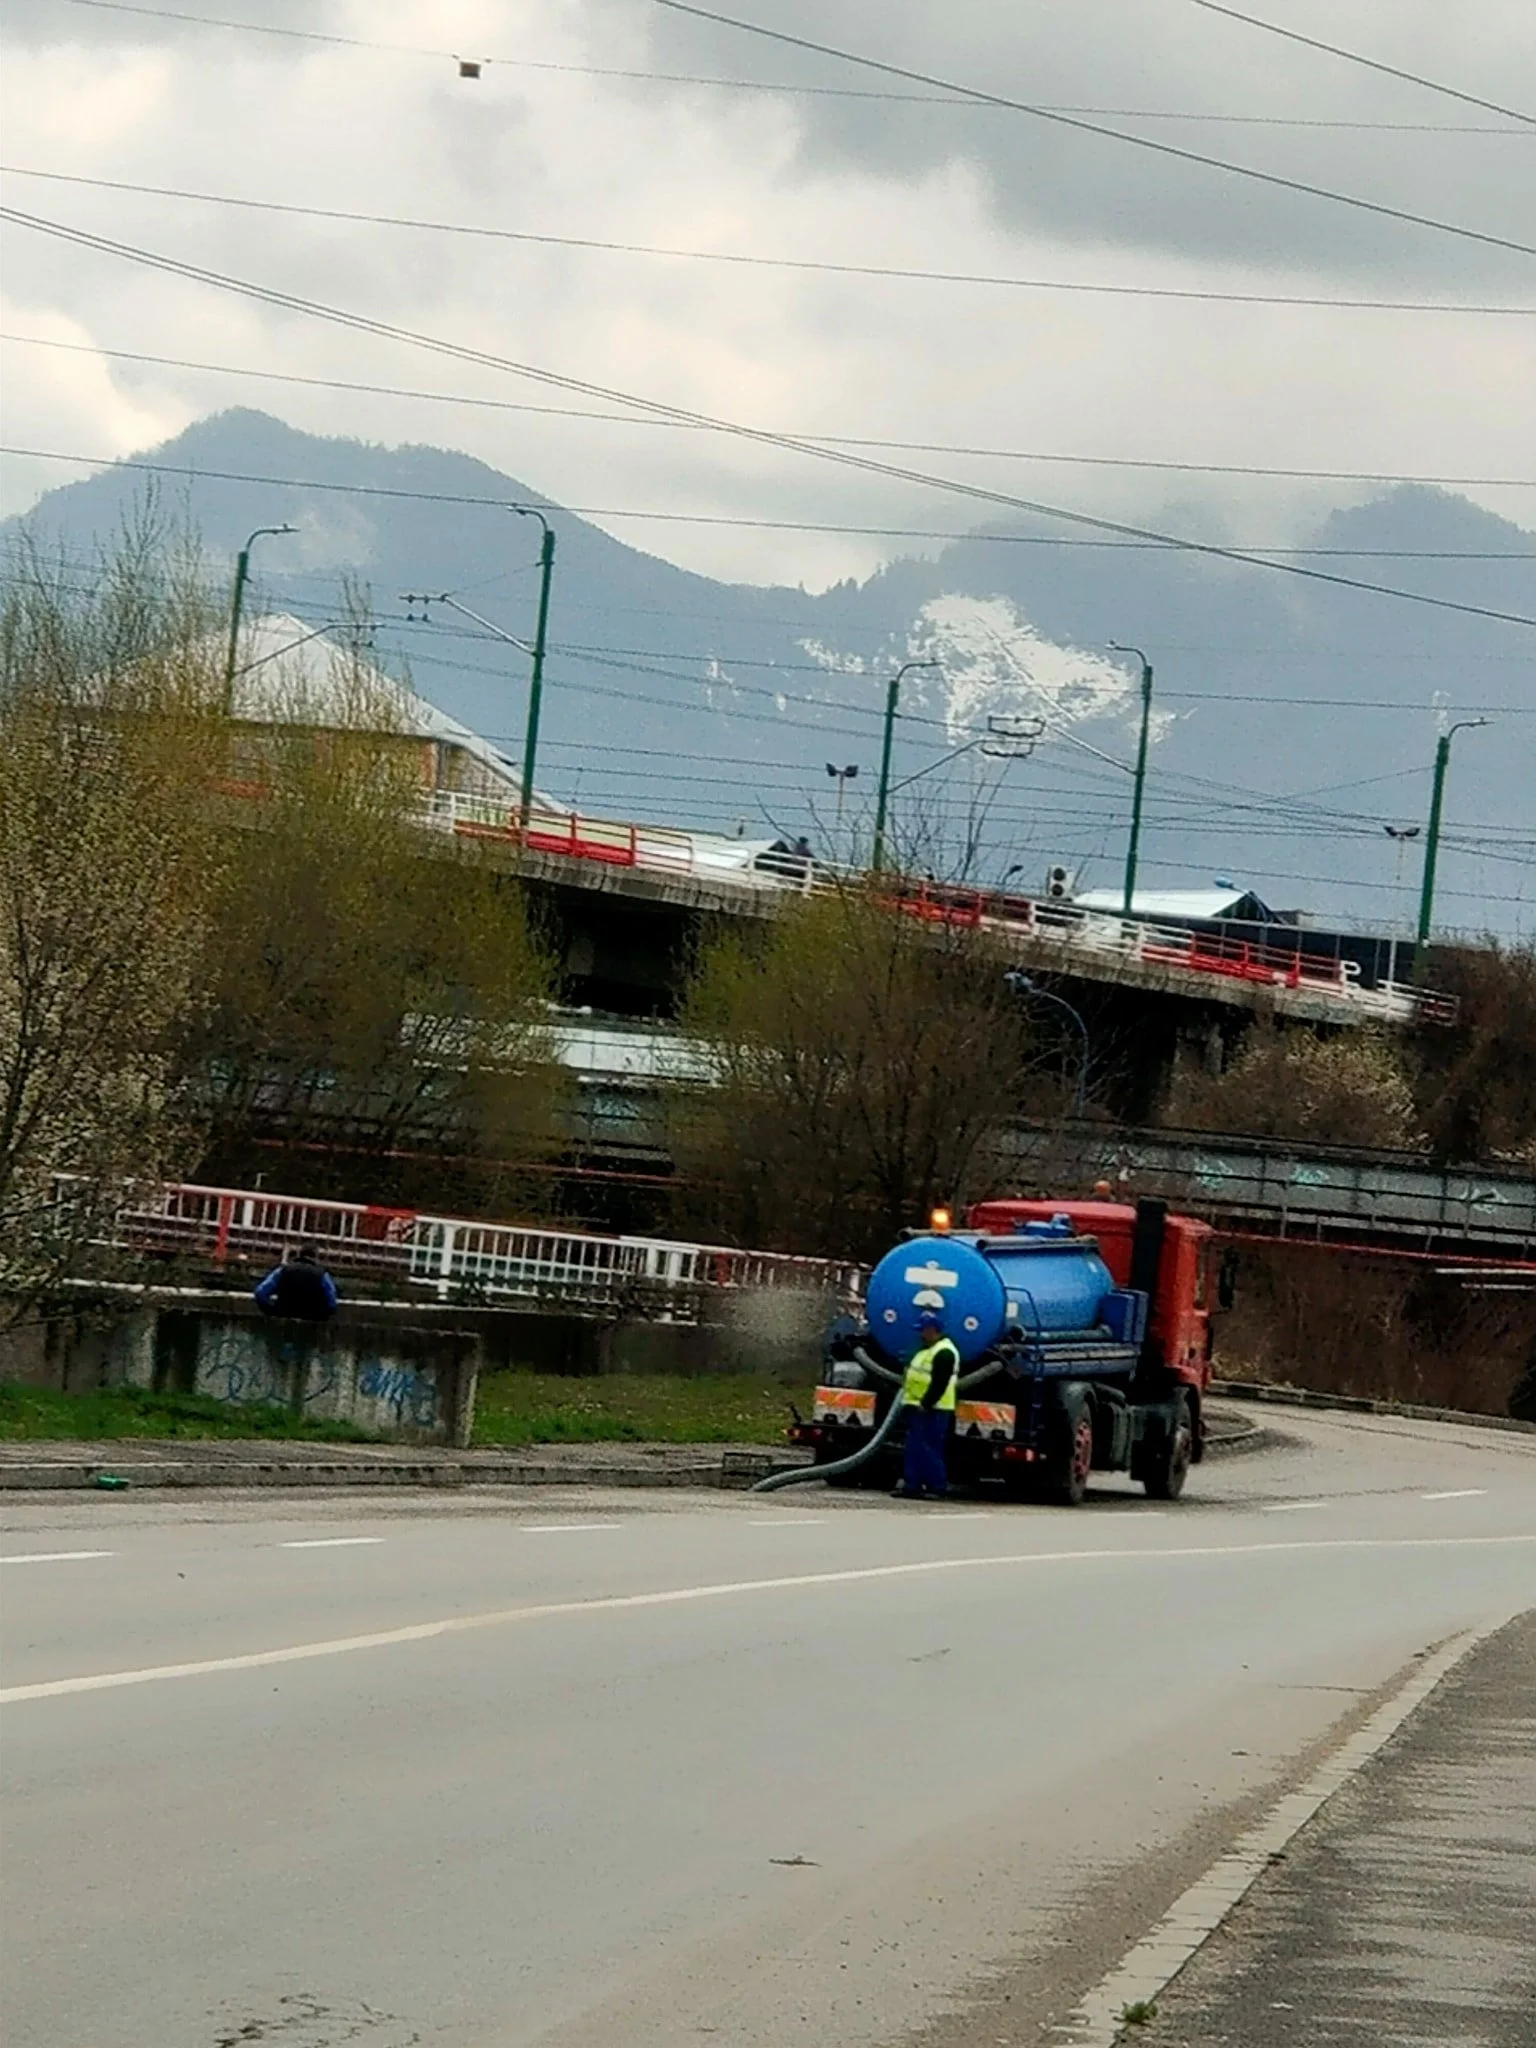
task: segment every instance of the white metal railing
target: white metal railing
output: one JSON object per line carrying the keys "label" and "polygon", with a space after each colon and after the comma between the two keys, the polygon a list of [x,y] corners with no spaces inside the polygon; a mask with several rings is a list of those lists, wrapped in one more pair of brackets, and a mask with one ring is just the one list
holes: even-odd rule
{"label": "white metal railing", "polygon": [[430,1215],[416,1211],[177,1183],[131,1199],[117,1214],[115,1240],[124,1249],[210,1258],[216,1264],[279,1256],[296,1243],[313,1240],[324,1262],[340,1271],[391,1275],[446,1297],[466,1294],[592,1304],[696,1294],[699,1290],[792,1289],[850,1294],[861,1286],[861,1269],[852,1264],[735,1248]]}

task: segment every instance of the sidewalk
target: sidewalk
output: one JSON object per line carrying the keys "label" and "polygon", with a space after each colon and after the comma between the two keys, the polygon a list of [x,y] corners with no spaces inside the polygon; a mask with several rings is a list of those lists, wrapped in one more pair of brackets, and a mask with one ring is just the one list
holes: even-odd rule
{"label": "sidewalk", "polygon": [[808,1461],[808,1454],[782,1446],[603,1442],[462,1450],[428,1445],[292,1442],[268,1439],[133,1439],[98,1441],[0,1441],[0,1491],[100,1487],[103,1475],[138,1488],[167,1487],[380,1486],[455,1487],[470,1485],[722,1486],[748,1483],[774,1470]]}
{"label": "sidewalk", "polygon": [[[559,1485],[717,1487],[746,1486],[770,1473],[809,1464],[809,1453],[785,1445],[598,1442],[464,1450],[430,1445],[292,1442],[270,1439],[175,1439],[126,1438],[110,1441],[0,1440],[0,1491],[98,1488],[103,1476],[125,1480],[132,1488],[180,1487]],[[1256,1438],[1258,1433],[1245,1417],[1212,1408],[1209,1449],[1213,1454]]]}
{"label": "sidewalk", "polygon": [[1536,1609],[1483,1644],[1453,1671],[1416,1715],[1299,1836],[1159,1999],[1155,2020],[1122,2029],[1121,2042],[1151,2048],[1529,2048],[1536,2042],[1536,1614]]}

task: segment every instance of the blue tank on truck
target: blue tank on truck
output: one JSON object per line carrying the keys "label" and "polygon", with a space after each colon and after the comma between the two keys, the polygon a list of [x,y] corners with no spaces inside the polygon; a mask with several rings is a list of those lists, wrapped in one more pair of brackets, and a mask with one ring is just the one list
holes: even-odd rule
{"label": "blue tank on truck", "polygon": [[889,1252],[873,1270],[865,1297],[869,1329],[886,1353],[905,1363],[919,1344],[919,1319],[926,1309],[938,1312],[964,1363],[973,1363],[1017,1329],[1026,1338],[1096,1331],[1104,1317],[1106,1302],[1116,1291],[1115,1281],[1094,1244],[1077,1237],[1070,1221],[1064,1217],[1048,1222],[1032,1222],[1005,1236],[929,1235],[910,1239]]}

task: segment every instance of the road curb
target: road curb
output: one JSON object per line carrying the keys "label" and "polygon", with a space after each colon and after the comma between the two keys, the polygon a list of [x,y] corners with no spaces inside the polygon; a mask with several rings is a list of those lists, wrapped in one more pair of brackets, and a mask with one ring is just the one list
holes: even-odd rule
{"label": "road curb", "polygon": [[1517,1434],[1536,1435],[1536,1423],[1469,1411],[1366,1397],[1322,1393],[1303,1388],[1260,1382],[1213,1380],[1209,1389],[1213,1396],[1268,1404],[1444,1422],[1491,1429]]}
{"label": "road curb", "polygon": [[1293,1840],[1385,1745],[1466,1657],[1517,1617],[1507,1613],[1458,1635],[1421,1659],[1404,1683],[1301,1786],[1284,1796],[1180,1897],[1158,1923],[1082,2001],[1058,2031],[1063,2048],[1112,2048],[1137,2036],[1138,2026],[1125,2020],[1128,2009],[1151,2006]]}
{"label": "road curb", "polygon": [[136,1457],[111,1460],[44,1459],[0,1463],[0,1491],[104,1490],[104,1482],[118,1482],[132,1490],[175,1487],[216,1489],[402,1487],[457,1489],[473,1485],[650,1488],[710,1487],[724,1489],[749,1486],[760,1475],[797,1464],[769,1453],[734,1466],[727,1456],[711,1461],[569,1464],[474,1458],[329,1462],[310,1460],[161,1460]]}
{"label": "road curb", "polygon": [[[124,1489],[215,1489],[408,1487],[439,1490],[477,1486],[744,1489],[775,1472],[805,1467],[809,1457],[764,1446],[644,1446],[644,1456],[580,1460],[485,1452],[333,1458],[306,1456],[147,1456],[137,1442],[127,1441],[118,1456],[0,1458],[0,1493]],[[1206,1443],[1209,1456],[1251,1446],[1266,1433],[1259,1423],[1226,1415]]]}

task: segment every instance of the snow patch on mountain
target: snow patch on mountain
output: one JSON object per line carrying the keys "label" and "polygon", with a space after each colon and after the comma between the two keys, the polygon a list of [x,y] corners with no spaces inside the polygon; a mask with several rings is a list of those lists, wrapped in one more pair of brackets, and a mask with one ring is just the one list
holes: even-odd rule
{"label": "snow patch on mountain", "polygon": [[958,744],[990,715],[1042,717],[1057,728],[1113,718],[1132,709],[1139,696],[1139,677],[1110,656],[1048,640],[1007,597],[978,598],[955,594],[937,597],[924,605],[908,634],[909,658],[937,660],[943,685],[936,698],[953,744]]}

